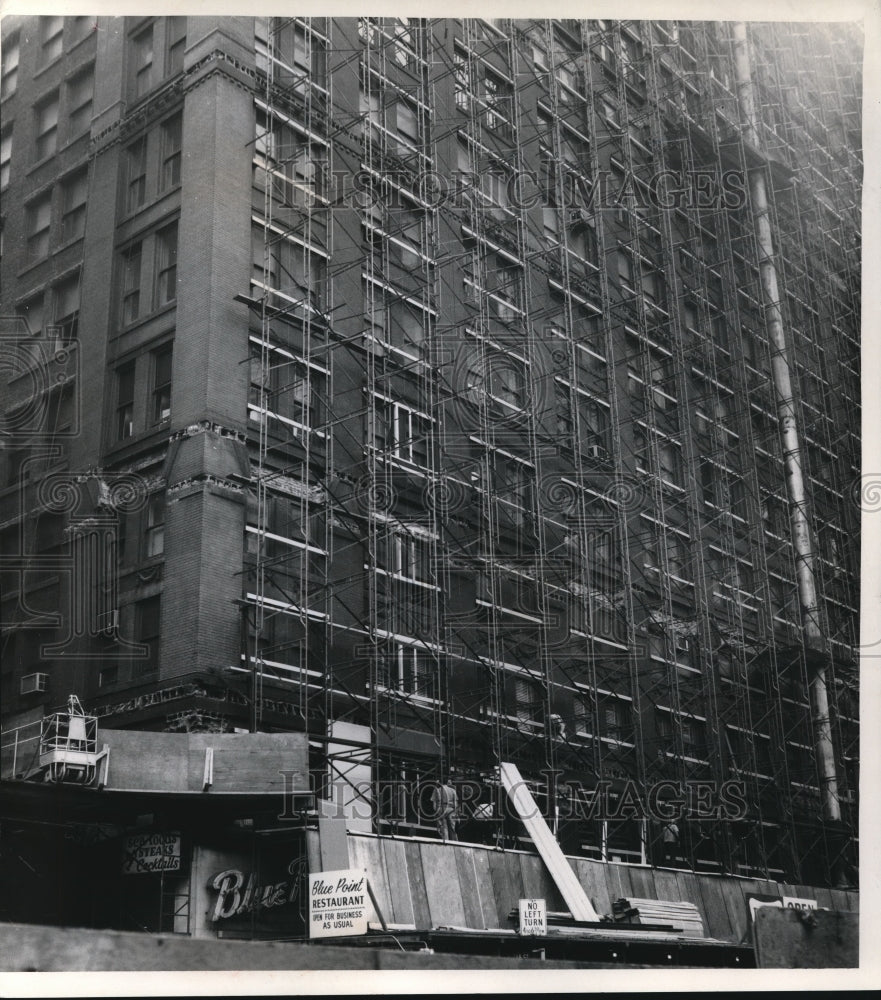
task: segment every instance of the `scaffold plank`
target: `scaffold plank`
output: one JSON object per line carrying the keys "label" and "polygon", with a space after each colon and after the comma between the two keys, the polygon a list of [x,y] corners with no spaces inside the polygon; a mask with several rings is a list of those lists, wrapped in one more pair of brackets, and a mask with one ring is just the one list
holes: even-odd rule
{"label": "scaffold plank", "polygon": [[499,765],[501,780],[514,806],[575,920],[596,921],[598,917],[571,867],[546,823],[515,765],[506,762]]}

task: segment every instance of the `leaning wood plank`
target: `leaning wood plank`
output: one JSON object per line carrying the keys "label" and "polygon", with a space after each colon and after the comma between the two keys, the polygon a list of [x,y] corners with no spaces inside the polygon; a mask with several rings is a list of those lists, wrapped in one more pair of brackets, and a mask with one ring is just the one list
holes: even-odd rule
{"label": "leaning wood plank", "polygon": [[598,921],[599,917],[541,814],[533,797],[523,781],[517,767],[510,763],[501,763],[500,768],[501,781],[513,805],[548,869],[574,919],[582,921]]}

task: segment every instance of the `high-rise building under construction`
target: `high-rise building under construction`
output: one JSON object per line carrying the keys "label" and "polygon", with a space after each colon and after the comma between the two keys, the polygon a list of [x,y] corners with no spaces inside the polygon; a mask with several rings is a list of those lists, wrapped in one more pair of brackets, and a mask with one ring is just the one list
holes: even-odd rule
{"label": "high-rise building under construction", "polygon": [[684,867],[824,886],[857,879],[858,703],[857,677],[861,127],[861,33],[848,24],[633,21],[56,16],[2,21],[2,345],[5,382],[1,500],[4,760],[17,774],[40,720],[75,693],[101,726],[174,732],[305,732],[316,792],[339,801],[355,829],[434,836],[421,791],[447,781],[471,790],[469,840],[517,836],[491,803],[500,762],[517,766],[569,855],[640,862],[658,860],[665,835],[645,803],[678,815],[677,859]]}

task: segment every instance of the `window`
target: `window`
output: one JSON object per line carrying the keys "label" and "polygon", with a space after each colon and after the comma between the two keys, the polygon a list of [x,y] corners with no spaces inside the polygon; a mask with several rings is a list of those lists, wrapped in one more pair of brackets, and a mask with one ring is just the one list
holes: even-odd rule
{"label": "window", "polygon": [[57,144],[57,135],[59,104],[58,94],[56,91],[35,108],[35,133],[36,137],[35,160],[41,160],[56,152]]}
{"label": "window", "polygon": [[146,197],[147,143],[146,135],[127,148],[126,155],[127,177],[127,211],[131,212],[143,205]]}
{"label": "window", "polygon": [[13,94],[17,88],[17,84],[20,50],[19,36],[15,34],[4,40],[2,47],[2,61],[0,61],[0,99],[5,98]]}
{"label": "window", "polygon": [[534,721],[541,713],[541,702],[538,696],[536,688],[533,682],[516,678],[514,684],[515,713],[518,720],[523,722]]}
{"label": "window", "polygon": [[410,146],[418,145],[420,132],[418,114],[416,107],[400,99],[396,105],[396,128],[398,133],[405,141]]}
{"label": "window", "polygon": [[91,123],[94,89],[94,67],[90,66],[68,82],[69,138],[73,138],[88,129]]}
{"label": "window", "polygon": [[503,132],[508,130],[512,96],[510,85],[502,78],[487,70],[483,82],[483,98],[486,108],[484,120],[487,129]]}
{"label": "window", "polygon": [[277,292],[290,302],[300,306],[307,303],[311,308],[321,308],[326,270],[325,259],[321,254],[295,240],[279,236],[277,231],[269,230],[271,248],[267,275],[264,265],[264,239],[265,227],[256,225],[252,228],[253,282],[265,287],[267,281],[269,288]]}
{"label": "window", "polygon": [[59,333],[62,343],[67,344],[76,336],[78,327],[78,316],[80,304],[80,277],[77,273],[54,286],[54,323],[56,327],[60,328]]}
{"label": "window", "polygon": [[393,532],[386,535],[380,532],[377,538],[376,553],[376,563],[378,568],[388,573],[404,577],[410,580],[428,583],[433,582],[430,567],[430,545],[428,539],[402,532]]}
{"label": "window", "polygon": [[315,35],[291,18],[257,18],[255,25],[255,39],[257,54],[257,69],[263,72],[267,71],[270,58],[268,41],[271,27],[273,42],[271,57],[274,64],[273,71],[276,82],[293,88],[295,93],[302,94],[308,84],[323,85],[325,72],[323,44]]}
{"label": "window", "polygon": [[145,527],[145,557],[150,558],[164,554],[165,497],[164,493],[157,493],[150,497],[147,505]]}
{"label": "window", "polygon": [[631,706],[629,702],[608,696],[603,701],[600,712],[602,733],[606,738],[622,741],[628,741],[632,740]]}
{"label": "window", "polygon": [[159,423],[169,419],[171,410],[172,358],[172,347],[168,346],[155,351],[153,355],[153,381],[152,404],[152,417],[153,423]]}
{"label": "window", "polygon": [[117,369],[116,375],[117,385],[116,429],[117,440],[124,440],[133,437],[133,423],[135,380],[135,365],[133,361]]}
{"label": "window", "polygon": [[158,669],[159,663],[159,647],[161,623],[160,618],[161,604],[159,595],[141,601],[136,604],[136,637],[138,642],[148,647],[147,656],[143,659],[134,663],[134,675],[142,675],[150,673]]}
{"label": "window", "polygon": [[[487,402],[491,404],[491,410],[509,416],[511,409],[521,409],[526,401],[526,376],[522,361],[499,351],[488,351],[485,357],[477,356],[466,373],[466,388],[470,399],[478,405]],[[493,404],[502,403],[501,407]]]}
{"label": "window", "polygon": [[85,16],[77,16],[69,18],[69,28],[68,28],[71,45],[80,41],[92,33],[97,27],[94,16],[89,15]]}
{"label": "window", "polygon": [[669,441],[661,439],[658,443],[658,450],[661,478],[666,481],[675,485],[679,485],[681,472],[681,460],[678,446]]}
{"label": "window", "polygon": [[156,234],[156,275],[154,300],[156,309],[176,299],[177,283],[177,224],[175,223]]}
{"label": "window", "polygon": [[391,657],[391,663],[383,662],[380,669],[385,668],[388,674],[384,685],[407,693],[428,697],[434,697],[433,670],[433,662],[430,654],[418,648],[397,644]]}
{"label": "window", "polygon": [[41,293],[19,306],[16,310],[17,314],[25,319],[27,323],[29,331],[32,335],[37,335],[43,330],[43,311],[44,303],[43,294]]}
{"label": "window", "polygon": [[394,300],[387,306],[378,299],[375,304],[375,310],[367,315],[366,319],[372,335],[379,343],[392,345],[411,356],[420,356],[425,338],[425,329],[427,321],[427,314],[419,308],[404,301]]}
{"label": "window", "polygon": [[118,665],[106,666],[99,671],[99,687],[105,687],[117,683],[119,670]]}
{"label": "window", "polygon": [[382,107],[380,95],[373,91],[368,93],[362,90],[360,94],[359,110],[368,127],[370,136],[374,142],[380,142],[380,134],[379,130],[382,125]]}
{"label": "window", "polygon": [[494,487],[497,498],[504,505],[509,525],[522,525],[532,508],[533,467],[497,451],[493,455]]}
{"label": "window", "polygon": [[499,319],[510,321],[516,318],[515,310],[519,311],[521,303],[522,273],[520,266],[510,262],[505,258],[498,255],[488,261],[487,276],[488,290],[492,293],[493,302],[492,307]]}
{"label": "window", "polygon": [[620,281],[622,287],[629,291],[633,291],[633,263],[630,255],[626,250],[618,249],[617,256],[618,273]]}
{"label": "window", "polygon": [[26,209],[27,223],[27,249],[28,261],[32,263],[48,255],[51,220],[52,200],[51,190],[28,204]]}
{"label": "window", "polygon": [[401,66],[405,68],[413,68],[417,60],[417,43],[418,35],[414,33],[409,18],[397,18],[394,22],[395,43],[394,48],[394,60]]}
{"label": "window", "polygon": [[559,212],[556,207],[543,207],[542,211],[543,227],[543,237],[548,244],[554,245],[560,243],[560,229],[561,229]]}
{"label": "window", "polygon": [[621,38],[622,72],[626,81],[633,84],[642,80],[639,68],[643,58],[642,47],[641,43],[622,31]]}
{"label": "window", "polygon": [[40,20],[40,37],[41,49],[39,57],[40,67],[44,66],[61,55],[63,50],[63,16],[42,16]]}
{"label": "window", "polygon": [[429,464],[429,444],[431,433],[431,422],[428,417],[417,412],[402,404],[395,403],[385,399],[376,398],[373,417],[372,440],[374,447],[395,457],[423,467]]}
{"label": "window", "polygon": [[594,45],[595,54],[605,68],[611,72],[615,71],[616,62],[614,48],[614,38],[610,24],[604,20],[598,20],[596,30],[597,41]]}
{"label": "window", "polygon": [[78,172],[63,182],[62,187],[62,213],[61,236],[62,243],[81,238],[84,234],[85,228],[88,185],[88,172],[87,168]]}
{"label": "window", "polygon": [[666,284],[663,274],[659,271],[655,271],[644,268],[642,273],[641,280],[643,298],[647,305],[662,309],[666,308]]}
{"label": "window", "polygon": [[311,369],[301,361],[291,357],[287,351],[271,348],[264,363],[261,346],[252,342],[250,360],[249,418],[260,423],[267,413],[274,420],[282,422],[287,428],[285,432],[290,435],[293,428],[311,429],[317,418],[316,402],[321,398],[323,375]]}
{"label": "window", "polygon": [[166,76],[175,75],[183,70],[186,41],[186,26],[187,18],[183,16],[173,16],[167,18],[166,24],[167,36]]}
{"label": "window", "polygon": [[127,249],[123,255],[122,324],[128,324],[134,322],[140,314],[140,296],[142,249],[142,244],[138,242]]}
{"label": "window", "polygon": [[687,756],[701,759],[706,756],[706,746],[705,723],[685,716],[680,716],[679,721],[684,753]]}
{"label": "window", "polygon": [[540,72],[544,72],[548,70],[548,55],[546,47],[542,44],[532,41],[532,52],[533,64],[536,70]]}
{"label": "window", "polygon": [[9,183],[13,132],[12,127],[9,127],[0,134],[0,190],[5,189]]}
{"label": "window", "polygon": [[467,112],[469,107],[470,96],[469,67],[465,57],[457,51],[454,56],[454,73],[455,101],[457,109]]}
{"label": "window", "polygon": [[136,99],[142,96],[152,87],[153,81],[153,25],[151,25],[135,36],[132,42],[132,51],[134,66],[134,88]]}
{"label": "window", "polygon": [[162,162],[161,191],[181,184],[182,115],[180,112],[163,122],[161,128]]}
{"label": "window", "polygon": [[577,695],[573,697],[573,723],[575,735],[587,736],[591,734],[591,730],[593,706],[593,699],[588,695]]}

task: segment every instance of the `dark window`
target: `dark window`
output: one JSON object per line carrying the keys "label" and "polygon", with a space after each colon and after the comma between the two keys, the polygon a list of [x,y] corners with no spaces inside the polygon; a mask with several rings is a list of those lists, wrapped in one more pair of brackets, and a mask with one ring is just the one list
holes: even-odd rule
{"label": "dark window", "polygon": [[91,34],[97,27],[96,21],[93,15],[77,16],[69,18],[69,35],[71,44],[74,44]]}
{"label": "dark window", "polygon": [[142,675],[155,671],[159,664],[160,614],[161,610],[160,597],[156,596],[138,602],[136,606],[136,629],[137,641],[147,646],[148,650],[146,657],[142,660],[134,662],[134,675]]}
{"label": "dark window", "polygon": [[63,16],[42,16],[40,20],[40,37],[41,49],[39,57],[40,66],[44,66],[62,54],[63,48]]}
{"label": "dark window", "polygon": [[158,423],[169,419],[171,410],[172,356],[172,347],[168,346],[154,352],[153,361],[154,366],[153,409],[153,422]]}
{"label": "dark window", "polygon": [[165,506],[165,494],[159,493],[151,496],[148,502],[146,513],[145,536],[145,557],[150,558],[164,554]]}
{"label": "dark window", "polygon": [[33,335],[40,333],[43,327],[43,311],[44,301],[43,294],[41,293],[16,308],[16,313],[25,319],[28,325],[29,332]]}
{"label": "dark window", "polygon": [[42,102],[35,109],[35,160],[41,160],[55,153],[57,146],[57,137],[59,106],[58,92],[55,92]]}
{"label": "dark window", "polygon": [[0,139],[0,190],[5,189],[9,182],[13,133],[11,126],[4,130]]}
{"label": "dark window", "polygon": [[129,247],[123,256],[122,322],[126,324],[134,322],[140,314],[140,292],[141,278],[142,246],[139,242]]}
{"label": "dark window", "polygon": [[178,113],[162,123],[161,133],[162,149],[162,166],[161,189],[165,190],[180,184],[181,176],[182,115]]}
{"label": "dark window", "polygon": [[89,128],[91,123],[94,91],[94,68],[90,66],[68,82],[69,137],[73,138]]}
{"label": "dark window", "polygon": [[0,61],[0,98],[4,98],[16,92],[20,50],[20,43],[18,33],[4,40],[2,48],[2,61]]}
{"label": "dark window", "polygon": [[133,436],[134,395],[135,389],[135,366],[133,361],[117,370],[117,385],[116,436],[118,440],[124,440]]}
{"label": "dark window", "polygon": [[175,299],[177,287],[177,224],[176,223],[157,233],[156,258],[156,279],[154,300],[157,308]]}
{"label": "dark window", "polygon": [[132,51],[134,63],[134,79],[135,97],[142,97],[153,85],[153,26],[151,25],[135,36],[132,42]]}
{"label": "dark window", "polygon": [[126,150],[128,188],[127,193],[127,211],[131,212],[144,204],[146,193],[147,153],[147,142],[146,137],[142,137],[130,146]]}
{"label": "dark window", "polygon": [[88,172],[87,168],[78,172],[63,182],[62,191],[62,213],[61,236],[62,243],[83,237],[85,229],[87,196],[88,190]]}
{"label": "dark window", "polygon": [[79,273],[54,286],[54,323],[59,329],[60,336],[63,344],[69,343],[77,334],[80,303],[80,296]]}
{"label": "dark window", "polygon": [[51,222],[51,190],[32,202],[27,207],[27,253],[29,262],[33,262],[43,258],[48,254]]}
{"label": "dark window", "polygon": [[166,76],[172,76],[182,71],[184,63],[184,56],[186,45],[186,26],[187,18],[183,16],[167,17],[167,49]]}
{"label": "dark window", "polygon": [[118,665],[113,665],[101,669],[99,672],[99,687],[104,687],[116,683],[118,679]]}
{"label": "dark window", "polygon": [[624,250],[618,250],[617,256],[618,272],[621,286],[632,292],[634,283],[633,278],[633,263],[630,254]]}
{"label": "dark window", "polygon": [[519,721],[529,721],[536,720],[541,714],[541,701],[536,686],[533,682],[516,678],[514,682],[515,713]]}

